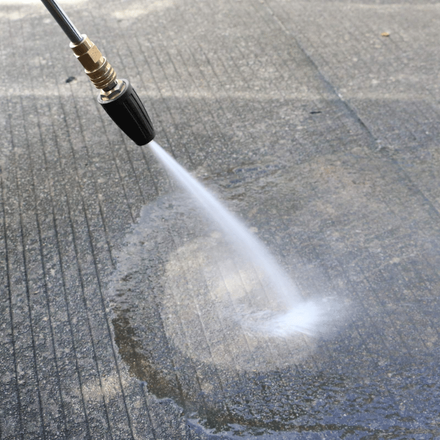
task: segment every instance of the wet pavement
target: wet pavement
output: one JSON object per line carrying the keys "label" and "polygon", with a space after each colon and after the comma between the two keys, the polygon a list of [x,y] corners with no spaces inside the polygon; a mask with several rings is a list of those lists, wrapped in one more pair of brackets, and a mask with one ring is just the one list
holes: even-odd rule
{"label": "wet pavement", "polygon": [[223,201],[266,245],[306,298],[328,304],[328,318],[317,335],[298,335],[283,339],[247,332],[239,322],[228,318],[235,299],[241,299],[244,285],[251,290],[255,279],[251,270],[164,171],[147,147],[137,147],[121,134],[94,100],[96,93],[69,50],[67,40],[39,1],[0,0],[0,169],[0,439],[104,438],[193,439],[222,438],[315,439],[434,439],[440,437],[439,335],[440,187],[438,52],[440,5],[437,1],[338,1],[226,0],[222,2],[59,0],[78,28],[98,44],[121,77],[129,78],[150,111],[157,133],[157,141]]}

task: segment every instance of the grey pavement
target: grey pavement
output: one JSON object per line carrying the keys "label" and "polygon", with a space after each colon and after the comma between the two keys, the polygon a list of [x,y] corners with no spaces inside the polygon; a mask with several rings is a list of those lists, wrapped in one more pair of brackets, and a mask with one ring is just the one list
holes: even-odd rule
{"label": "grey pavement", "polygon": [[194,439],[223,438],[314,439],[440,439],[439,331],[440,293],[440,90],[439,81],[440,2],[432,0],[216,0],[59,0],[80,31],[89,35],[122,77],[130,79],[148,109],[156,129],[158,143],[224,201],[267,246],[307,298],[339,305],[326,312],[338,323],[314,336],[300,336],[286,340],[254,337],[224,318],[238,273],[245,284],[248,269],[237,259],[227,276],[218,255],[229,258],[216,233],[169,178],[147,147],[137,147],[120,132],[95,101],[97,93],[70,51],[68,40],[38,0],[0,0],[0,439]]}

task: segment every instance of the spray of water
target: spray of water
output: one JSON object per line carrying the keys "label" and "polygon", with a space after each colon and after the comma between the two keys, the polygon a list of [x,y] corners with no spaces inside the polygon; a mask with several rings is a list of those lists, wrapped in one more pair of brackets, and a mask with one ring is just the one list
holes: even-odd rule
{"label": "spray of water", "polygon": [[242,323],[249,331],[270,336],[286,337],[297,332],[312,335],[317,331],[322,315],[321,307],[316,303],[309,301],[304,301],[295,285],[260,241],[203,186],[194,178],[153,140],[149,145],[154,154],[174,178],[197,202],[209,218],[217,224],[229,242],[233,242],[235,246],[253,265],[256,272],[265,281],[266,289],[270,289],[271,293],[276,301],[283,304],[282,308],[263,310],[257,312],[245,313],[240,317]]}

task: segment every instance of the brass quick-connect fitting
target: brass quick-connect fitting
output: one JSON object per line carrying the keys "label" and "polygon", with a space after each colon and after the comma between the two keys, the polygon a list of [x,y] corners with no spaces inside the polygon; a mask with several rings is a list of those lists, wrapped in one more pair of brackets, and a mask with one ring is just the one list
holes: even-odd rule
{"label": "brass quick-connect fitting", "polygon": [[112,67],[101,53],[97,47],[86,35],[82,35],[84,40],[77,44],[70,43],[70,46],[77,58],[83,66],[86,73],[94,84],[96,88],[106,91],[113,89],[117,84],[116,73]]}

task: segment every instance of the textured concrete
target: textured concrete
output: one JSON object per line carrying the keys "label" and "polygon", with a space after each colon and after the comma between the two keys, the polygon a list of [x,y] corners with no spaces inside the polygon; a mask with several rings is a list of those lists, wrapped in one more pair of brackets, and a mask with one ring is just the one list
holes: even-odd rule
{"label": "textured concrete", "polygon": [[307,297],[334,297],[350,311],[335,336],[314,338],[314,351],[283,366],[242,369],[235,362],[218,364],[174,346],[163,316],[177,305],[170,304],[162,292],[178,279],[163,278],[178,256],[182,261],[204,250],[196,221],[147,147],[139,148],[122,135],[97,104],[93,87],[68,49],[68,41],[41,3],[35,0],[0,0],[0,407],[0,439],[105,438],[191,439],[242,436],[283,439],[434,439],[440,437],[439,339],[440,187],[439,119],[440,3],[436,1],[340,0],[221,0],[216,2],[189,0],[59,0],[79,29],[94,40],[121,76],[129,78],[148,107],[157,131],[157,141],[226,202],[262,238]]}

